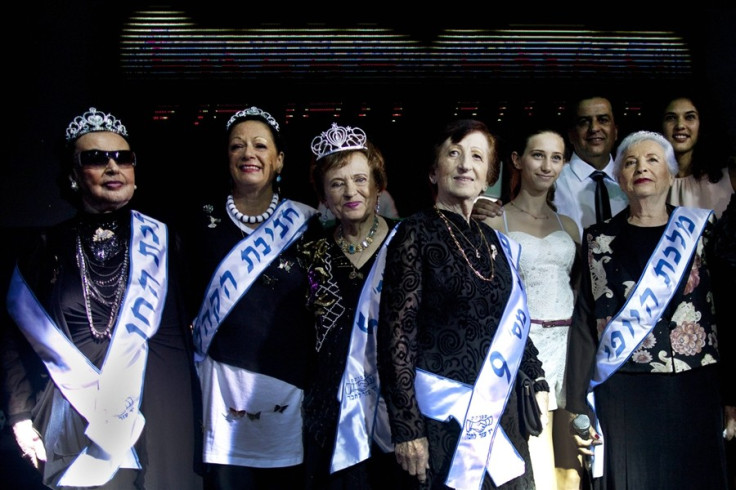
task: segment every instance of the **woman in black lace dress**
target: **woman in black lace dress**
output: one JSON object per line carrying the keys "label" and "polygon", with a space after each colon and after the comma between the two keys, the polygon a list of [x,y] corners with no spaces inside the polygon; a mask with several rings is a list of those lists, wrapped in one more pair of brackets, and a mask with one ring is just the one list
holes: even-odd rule
{"label": "woman in black lace dress", "polygon": [[549,390],[535,347],[527,337],[530,324],[524,296],[512,257],[518,258],[518,247],[489,227],[469,218],[475,200],[499,175],[495,138],[482,122],[462,119],[447,126],[435,145],[435,159],[428,176],[436,191],[435,205],[402,221],[389,245],[382,291],[378,333],[378,355],[381,384],[386,397],[397,461],[426,488],[534,488],[527,443],[521,431],[515,386],[519,368],[536,381],[535,391]]}

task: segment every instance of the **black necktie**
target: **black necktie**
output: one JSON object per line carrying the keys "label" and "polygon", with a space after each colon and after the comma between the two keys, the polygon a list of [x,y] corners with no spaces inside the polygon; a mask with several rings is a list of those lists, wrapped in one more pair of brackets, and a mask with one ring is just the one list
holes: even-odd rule
{"label": "black necktie", "polygon": [[589,176],[596,182],[595,197],[596,223],[600,223],[610,218],[611,214],[610,201],[607,189],[604,182],[605,173],[601,171],[595,171]]}

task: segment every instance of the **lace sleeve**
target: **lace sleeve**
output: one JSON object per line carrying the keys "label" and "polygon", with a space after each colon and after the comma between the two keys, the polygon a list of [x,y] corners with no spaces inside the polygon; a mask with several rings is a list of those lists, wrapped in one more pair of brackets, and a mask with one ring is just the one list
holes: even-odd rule
{"label": "lace sleeve", "polygon": [[417,319],[422,297],[422,260],[416,226],[403,222],[389,246],[382,289],[378,331],[378,360],[383,394],[386,399],[394,443],[398,443],[416,439],[424,436],[424,423],[417,404],[414,385],[417,350],[418,324]]}

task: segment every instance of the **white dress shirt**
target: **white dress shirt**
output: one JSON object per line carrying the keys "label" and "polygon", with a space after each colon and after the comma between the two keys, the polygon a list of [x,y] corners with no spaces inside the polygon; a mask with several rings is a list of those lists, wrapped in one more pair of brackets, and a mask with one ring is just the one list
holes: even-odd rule
{"label": "white dress shirt", "polygon": [[[596,183],[590,176],[596,169],[573,153],[569,162],[565,164],[556,182],[556,187],[554,203],[559,214],[568,216],[576,222],[582,239],[584,229],[596,222],[595,201],[595,191]],[[628,205],[628,200],[613,176],[613,159],[610,157],[608,165],[602,170],[606,175],[604,182],[608,191],[613,217]]]}

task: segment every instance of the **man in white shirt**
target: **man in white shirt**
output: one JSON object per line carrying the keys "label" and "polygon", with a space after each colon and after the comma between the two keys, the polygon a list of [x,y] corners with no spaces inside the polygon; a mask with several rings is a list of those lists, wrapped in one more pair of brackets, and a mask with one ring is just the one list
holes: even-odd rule
{"label": "man in white shirt", "polygon": [[628,203],[613,174],[613,159],[611,154],[618,135],[618,129],[615,122],[611,102],[606,98],[597,96],[579,100],[574,107],[574,113],[568,133],[568,137],[574,149],[571,159],[563,168],[557,181],[554,200],[558,213],[569,216],[576,222],[582,235],[585,228],[596,222],[595,195],[596,183],[590,175],[597,170],[605,173],[603,180],[607,189],[610,202],[611,214],[615,215],[626,207]]}

